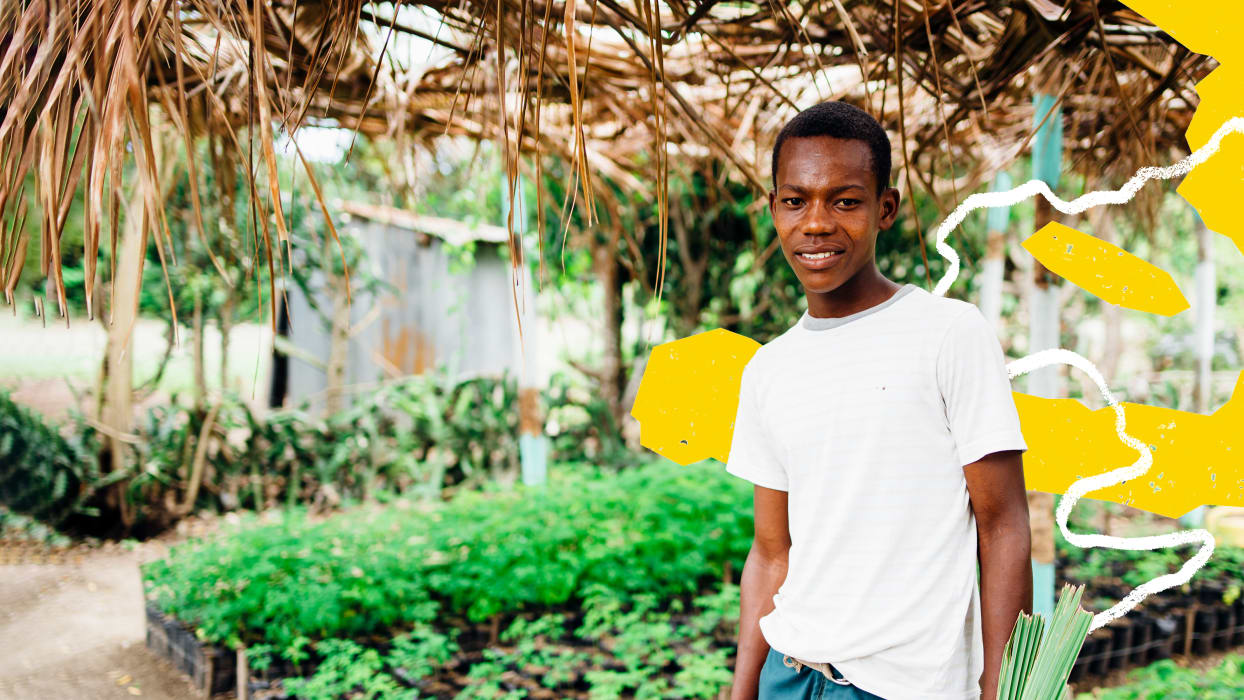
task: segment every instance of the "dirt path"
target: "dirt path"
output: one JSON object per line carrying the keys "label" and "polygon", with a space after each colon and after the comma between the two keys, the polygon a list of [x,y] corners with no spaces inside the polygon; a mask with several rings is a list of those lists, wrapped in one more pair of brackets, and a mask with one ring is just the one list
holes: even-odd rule
{"label": "dirt path", "polygon": [[94,548],[78,544],[70,549],[50,551],[41,545],[0,541],[0,700],[89,700],[142,697],[157,700],[172,700],[198,697],[188,677],[145,647],[145,615],[138,563],[163,556],[167,542],[145,542],[129,550],[114,542]]}

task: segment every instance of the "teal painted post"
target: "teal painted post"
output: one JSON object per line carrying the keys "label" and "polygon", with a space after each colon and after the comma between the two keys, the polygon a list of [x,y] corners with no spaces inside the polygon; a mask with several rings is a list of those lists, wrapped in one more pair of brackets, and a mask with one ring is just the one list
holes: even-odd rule
{"label": "teal painted post", "polygon": [[[1004,232],[1008,225],[1010,214],[1010,206],[989,208],[987,212],[987,230]],[[997,192],[1004,192],[1013,188],[1012,177],[1005,171],[999,171],[995,177],[990,190]]]}
{"label": "teal painted post", "polygon": [[[531,271],[531,257],[537,253],[527,242],[526,229],[527,211],[521,175],[516,181],[513,217],[513,229],[524,248],[524,263],[519,273],[519,299],[523,333],[523,347],[516,347],[515,363],[519,369],[519,451],[522,482],[530,487],[546,484],[549,441],[543,430],[544,423],[541,402],[545,382],[539,359],[539,318],[536,307],[536,298]],[[503,178],[502,192],[506,218],[510,215],[510,203],[508,180]]]}
{"label": "teal painted post", "polygon": [[[1060,178],[1063,143],[1063,132],[1061,108],[1055,106],[1056,99],[1053,95],[1039,94],[1034,99],[1034,126],[1041,125],[1034,139],[1033,146],[1033,176],[1047,183],[1052,189],[1056,188]],[[1048,119],[1045,115],[1053,110]]]}
{"label": "teal painted post", "polygon": [[[1029,493],[1030,521],[1033,533],[1032,558],[1034,592],[1033,609],[1050,619],[1055,603],[1054,503],[1052,494]],[[1032,171],[1034,179],[1041,179],[1056,193],[1060,177],[1063,141],[1062,114],[1053,95],[1038,94],[1034,99],[1034,128],[1039,125],[1032,145]],[[1034,260],[1034,287],[1030,317],[1030,352],[1059,347],[1059,286],[1055,276]],[[1058,398],[1058,367],[1051,366],[1028,374],[1028,393],[1049,398]],[[1035,210],[1034,232],[1053,220],[1053,209],[1045,197],[1037,197]]]}

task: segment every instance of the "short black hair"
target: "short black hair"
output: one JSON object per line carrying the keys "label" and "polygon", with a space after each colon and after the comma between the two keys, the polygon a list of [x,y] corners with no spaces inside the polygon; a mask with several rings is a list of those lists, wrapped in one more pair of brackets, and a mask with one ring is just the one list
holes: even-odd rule
{"label": "short black hair", "polygon": [[781,148],[788,138],[803,138],[821,136],[866,142],[871,154],[871,162],[879,195],[889,184],[891,169],[891,143],[880,123],[864,110],[842,101],[828,101],[813,106],[799,113],[788,122],[779,133],[772,154],[772,177],[775,190]]}

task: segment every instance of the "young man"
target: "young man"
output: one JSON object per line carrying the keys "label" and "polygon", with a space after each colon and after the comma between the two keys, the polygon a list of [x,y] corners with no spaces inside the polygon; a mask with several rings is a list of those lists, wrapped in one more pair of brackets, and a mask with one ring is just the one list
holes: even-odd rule
{"label": "young man", "polygon": [[1025,447],[999,341],[976,306],[885,279],[875,264],[876,235],[894,223],[900,194],[890,186],[890,144],[882,127],[861,109],[833,101],[800,112],[780,133],[773,154],[774,189],[768,199],[783,253],[806,291],[808,309],[792,328],[759,349],[744,369],[727,471],[754,483],[755,539],[742,574],[740,631],[732,698],[883,698],[890,700],[994,700],[1004,646],[1020,610],[1031,607],[1030,535],[1021,457]]}

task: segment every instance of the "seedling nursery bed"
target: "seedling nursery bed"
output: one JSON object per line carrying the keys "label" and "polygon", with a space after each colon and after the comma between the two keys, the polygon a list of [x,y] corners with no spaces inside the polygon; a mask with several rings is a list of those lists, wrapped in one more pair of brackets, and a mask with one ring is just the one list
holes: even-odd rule
{"label": "seedling nursery bed", "polygon": [[[614,475],[574,476],[539,493],[466,493],[428,512],[394,508],[361,508],[326,522],[312,522],[293,509],[278,523],[242,528],[228,536],[197,542],[143,566],[149,646],[190,676],[205,697],[238,688],[257,700],[304,693],[326,698],[348,693],[355,679],[373,693],[416,689],[421,697],[453,697],[468,686],[479,692],[521,690],[529,697],[575,698],[633,690],[638,694],[712,698],[729,682],[738,612],[738,575],[754,535],[747,489],[718,470],[655,464]],[[1073,669],[1072,680],[1082,681],[1171,656],[1206,654],[1244,644],[1244,549],[1221,547],[1188,585],[1149,598],[1128,615],[1089,636]],[[1082,551],[1065,547],[1058,568],[1071,583],[1086,583],[1085,607],[1095,612],[1108,608],[1139,584],[1178,567],[1186,559],[1178,552]],[[240,637],[253,646],[241,654],[222,639]]]}
{"label": "seedling nursery bed", "polygon": [[[188,675],[203,700],[234,693],[238,690],[239,656],[236,651],[200,641],[192,626],[164,613],[148,603],[147,608],[147,646]],[[496,629],[494,623],[472,624],[460,619],[464,629],[457,639],[464,645],[433,676],[414,678],[398,669],[394,674],[404,688],[416,689],[419,697],[454,698],[463,690],[478,683],[471,679],[471,668],[477,664],[487,664],[493,652],[513,651],[517,647],[496,642]],[[501,672],[498,677],[501,691],[522,690],[531,700],[582,699],[590,697],[592,686],[585,674],[596,671],[626,672],[626,664],[616,659],[598,659],[583,664],[570,680],[557,684],[557,689],[542,687],[541,677],[548,668],[528,667],[523,674],[510,670]],[[252,670],[247,675],[246,691],[248,700],[293,700],[297,696],[284,688],[287,679],[314,674],[316,666],[309,662],[296,666],[282,659],[261,672]],[[609,641],[602,647],[586,640],[577,640],[568,644],[556,645],[563,650],[583,653],[606,650],[615,644]],[[669,663],[656,671],[667,678],[670,688],[678,687],[675,664]],[[375,649],[387,650],[390,640],[377,636],[359,641]],[[732,632],[728,635],[720,633],[709,635],[719,645],[733,642]],[[567,612],[564,616],[570,626],[583,622],[582,614]],[[690,622],[691,615],[679,615],[672,618],[675,624]],[[676,643],[672,647],[684,652],[693,651],[684,644]]]}
{"label": "seedling nursery bed", "polygon": [[192,627],[163,613],[149,603],[146,607],[146,644],[149,649],[168,660],[172,665],[188,675],[196,688],[206,697],[236,689],[236,653],[217,646],[203,644],[195,635]]}
{"label": "seedling nursery bed", "polygon": [[1073,682],[1104,676],[1113,670],[1141,666],[1176,655],[1203,656],[1244,645],[1244,598],[1237,597],[1231,604],[1224,601],[1221,590],[1207,586],[1191,593],[1168,592],[1150,597],[1136,610],[1089,635],[1074,666],[1069,680]]}
{"label": "seedling nursery bed", "polygon": [[[1089,635],[1074,666],[1069,681],[1076,683],[1103,677],[1114,670],[1142,666],[1174,656],[1202,656],[1244,645],[1244,596],[1229,604],[1224,602],[1220,591],[1206,587],[1192,593],[1172,592],[1151,596],[1141,607]],[[237,690],[237,652],[199,641],[192,626],[165,614],[150,604],[146,606],[146,642],[148,647],[187,675],[204,699]],[[298,674],[300,670],[283,663],[268,669],[263,678],[250,677],[247,684],[251,698],[289,698],[280,689],[277,679]],[[462,654],[450,667],[462,668],[480,656],[479,652]],[[453,697],[452,685],[438,684],[446,697]]]}

